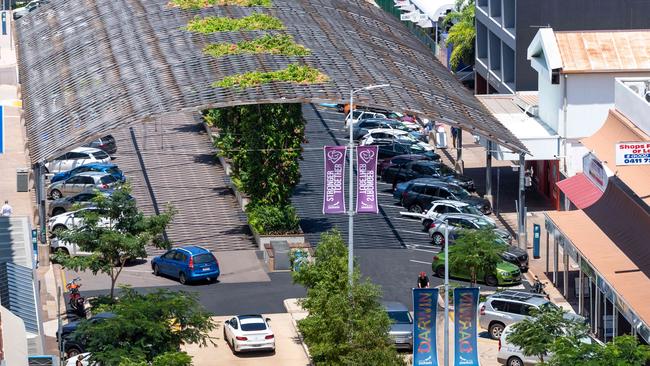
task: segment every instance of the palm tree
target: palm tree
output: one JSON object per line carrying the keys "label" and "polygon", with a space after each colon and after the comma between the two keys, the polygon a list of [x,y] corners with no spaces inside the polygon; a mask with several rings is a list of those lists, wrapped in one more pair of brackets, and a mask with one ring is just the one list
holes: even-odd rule
{"label": "palm tree", "polygon": [[475,24],[475,0],[456,0],[455,10],[446,15],[443,21],[443,26],[451,26],[448,32],[447,43],[453,44],[453,49],[450,59],[450,65],[452,69],[456,71],[461,62],[468,65],[473,63],[474,58],[476,33]]}

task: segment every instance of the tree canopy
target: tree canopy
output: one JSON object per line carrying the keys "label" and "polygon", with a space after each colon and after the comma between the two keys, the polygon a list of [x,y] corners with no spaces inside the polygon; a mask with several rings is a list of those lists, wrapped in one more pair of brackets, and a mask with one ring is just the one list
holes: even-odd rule
{"label": "tree canopy", "polygon": [[382,293],[379,288],[367,281],[360,281],[359,269],[355,266],[353,286],[349,286],[347,271],[347,249],[339,233],[335,231],[323,234],[315,253],[315,262],[301,265],[298,271],[293,273],[294,281],[307,287],[307,295],[300,305],[310,313],[298,325],[315,363],[327,365],[402,365],[403,361],[397,353],[388,335],[390,321],[386,312],[379,302]]}
{"label": "tree canopy", "polygon": [[455,10],[446,15],[444,22],[445,25],[451,25],[448,34],[447,43],[453,44],[453,50],[450,57],[450,64],[453,70],[457,70],[461,62],[467,65],[473,64],[474,60],[476,31],[475,28],[475,0],[456,0]]}
{"label": "tree canopy", "polygon": [[450,267],[459,268],[469,268],[471,277],[471,285],[477,284],[477,277],[478,273],[493,273],[500,262],[503,261],[501,254],[506,250],[506,246],[498,244],[498,236],[492,229],[484,229],[482,230],[462,230],[459,234],[453,245],[454,249],[449,251],[449,256]]}

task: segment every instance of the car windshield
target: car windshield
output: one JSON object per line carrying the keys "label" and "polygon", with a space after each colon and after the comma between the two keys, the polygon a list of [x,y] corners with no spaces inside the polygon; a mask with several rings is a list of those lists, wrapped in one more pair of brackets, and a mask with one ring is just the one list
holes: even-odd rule
{"label": "car windshield", "polygon": [[460,187],[449,187],[448,189],[452,194],[458,198],[463,199],[469,198],[471,195],[464,189]]}
{"label": "car windshield", "polygon": [[108,175],[101,177],[100,181],[104,184],[110,184],[116,182],[116,178],[111,175]]}
{"label": "car windshield", "polygon": [[98,152],[93,152],[93,156],[94,155],[96,159],[105,159],[109,158],[109,155],[103,151],[96,151]]}
{"label": "car windshield", "polygon": [[389,122],[388,124],[391,128],[404,131],[409,131],[409,130],[406,126],[399,122]]}
{"label": "car windshield", "polygon": [[481,228],[494,228],[497,226],[486,220],[480,219],[478,219],[474,222]]}
{"label": "car windshield", "polygon": [[107,168],[106,172],[112,175],[117,174],[120,172],[119,168],[115,167],[112,167],[108,169]]}
{"label": "car windshield", "polygon": [[558,309],[558,306],[551,302],[547,302],[539,306],[540,310],[553,309]]}
{"label": "car windshield", "polygon": [[352,115],[353,117],[353,119],[357,119],[363,112],[359,111],[354,111]]}
{"label": "car windshield", "polygon": [[405,311],[387,311],[388,315],[392,322],[396,324],[411,324],[412,322],[411,317],[409,312]]}
{"label": "car windshield", "polygon": [[416,143],[417,141],[418,140],[409,135],[399,135],[396,137],[397,141],[408,143]]}
{"label": "car windshield", "polygon": [[463,213],[478,215],[483,215],[483,213],[479,210],[473,206],[472,206],[466,205],[468,206],[459,207],[459,210]]}
{"label": "car windshield", "polygon": [[193,257],[194,259],[194,263],[200,264],[205,263],[210,263],[215,261],[215,259],[213,255],[209,253],[204,253],[206,254],[200,254]]}
{"label": "car windshield", "polygon": [[265,323],[263,322],[257,322],[253,323],[242,323],[241,326],[241,330],[244,331],[257,331],[266,330],[267,328]]}

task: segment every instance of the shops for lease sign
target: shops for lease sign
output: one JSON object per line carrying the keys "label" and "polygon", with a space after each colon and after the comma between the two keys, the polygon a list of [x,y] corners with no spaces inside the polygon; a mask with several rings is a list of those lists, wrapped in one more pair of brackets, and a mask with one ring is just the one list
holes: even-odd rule
{"label": "shops for lease sign", "polygon": [[629,142],[616,144],[616,165],[650,165],[650,142],[646,141],[647,142]]}

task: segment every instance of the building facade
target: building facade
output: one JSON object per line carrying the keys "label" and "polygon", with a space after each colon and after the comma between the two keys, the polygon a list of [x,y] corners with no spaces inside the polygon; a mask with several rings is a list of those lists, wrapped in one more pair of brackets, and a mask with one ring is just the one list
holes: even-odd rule
{"label": "building facade", "polygon": [[500,93],[505,94],[521,91],[537,90],[537,73],[530,65],[527,59],[527,48],[540,28],[549,27],[559,31],[580,30],[600,30],[641,29],[650,28],[650,1],[642,0],[548,0],[544,1],[530,0],[476,0],[476,21],[475,90],[476,94]]}

